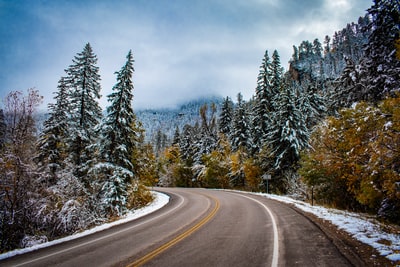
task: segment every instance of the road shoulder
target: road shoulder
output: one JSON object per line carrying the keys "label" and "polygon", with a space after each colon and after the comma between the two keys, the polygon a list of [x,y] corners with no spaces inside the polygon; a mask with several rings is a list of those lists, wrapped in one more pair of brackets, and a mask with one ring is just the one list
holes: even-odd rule
{"label": "road shoulder", "polygon": [[357,240],[353,238],[350,234],[345,231],[340,229],[335,225],[314,215],[315,214],[308,213],[298,208],[291,204],[288,204],[290,207],[298,212],[308,219],[324,232],[329,239],[333,242],[338,249],[354,266],[392,266],[393,262],[389,261],[386,257],[380,255],[378,251],[372,247]]}

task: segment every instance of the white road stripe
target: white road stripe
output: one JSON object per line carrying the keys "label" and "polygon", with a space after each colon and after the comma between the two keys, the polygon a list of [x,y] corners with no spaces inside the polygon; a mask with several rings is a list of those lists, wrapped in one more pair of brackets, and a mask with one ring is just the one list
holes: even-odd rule
{"label": "white road stripe", "polygon": [[241,194],[234,194],[251,200],[257,203],[265,208],[269,215],[271,219],[273,226],[274,241],[273,246],[273,255],[272,260],[271,267],[276,267],[278,266],[279,248],[279,244],[278,229],[275,218],[273,214],[269,208],[263,203],[257,200],[247,196],[245,196]]}

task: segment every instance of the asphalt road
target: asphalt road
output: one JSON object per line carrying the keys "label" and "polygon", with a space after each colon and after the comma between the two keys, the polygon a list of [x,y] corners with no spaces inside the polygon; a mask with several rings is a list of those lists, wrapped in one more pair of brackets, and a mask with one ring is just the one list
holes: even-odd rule
{"label": "asphalt road", "polygon": [[158,211],[134,221],[85,237],[1,261],[0,266],[208,266],[336,266],[352,266],[328,238],[310,221],[285,204],[257,196],[217,190],[170,188],[158,188],[171,196],[170,203]]}

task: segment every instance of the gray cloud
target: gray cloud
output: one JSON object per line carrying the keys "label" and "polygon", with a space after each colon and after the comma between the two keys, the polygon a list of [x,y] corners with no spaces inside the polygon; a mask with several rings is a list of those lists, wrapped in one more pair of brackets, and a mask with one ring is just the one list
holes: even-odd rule
{"label": "gray cloud", "polygon": [[[285,68],[292,52],[292,45],[297,45],[303,40],[311,40],[329,35],[345,27],[346,23],[357,20],[371,4],[364,0],[308,1],[287,0],[205,1],[158,1],[154,0],[120,1],[52,1],[44,2],[20,1],[16,4],[12,1],[0,0],[0,6],[4,7],[0,13],[0,36],[4,36],[0,46],[0,95],[5,95],[7,91],[35,87],[44,95],[46,102],[52,101],[52,94],[56,89],[58,79],[64,74],[63,70],[71,64],[74,56],[83,49],[86,42],[90,42],[99,59],[98,63],[102,77],[102,96],[108,95],[115,82],[114,72],[119,70],[124,63],[127,52],[131,49],[134,54],[136,70],[134,74],[135,92],[134,106],[138,108],[157,107],[167,107],[198,96],[211,95],[230,96],[234,98],[239,91],[248,99],[254,92],[259,67],[266,48],[271,52],[276,48],[281,56],[282,64]],[[106,98],[102,97],[102,107],[107,105]]]}

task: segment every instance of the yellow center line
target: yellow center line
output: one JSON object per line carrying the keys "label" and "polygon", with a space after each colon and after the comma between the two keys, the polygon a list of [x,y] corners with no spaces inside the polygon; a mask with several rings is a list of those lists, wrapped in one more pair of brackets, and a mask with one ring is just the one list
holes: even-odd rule
{"label": "yellow center line", "polygon": [[199,229],[203,226],[214,217],[219,209],[220,205],[219,201],[215,198],[210,196],[215,202],[215,206],[211,213],[209,214],[203,219],[198,223],[191,228],[186,231],[168,242],[149,253],[141,258],[130,264],[125,267],[135,267],[140,266],[144,264],[171,247],[183,240]]}

